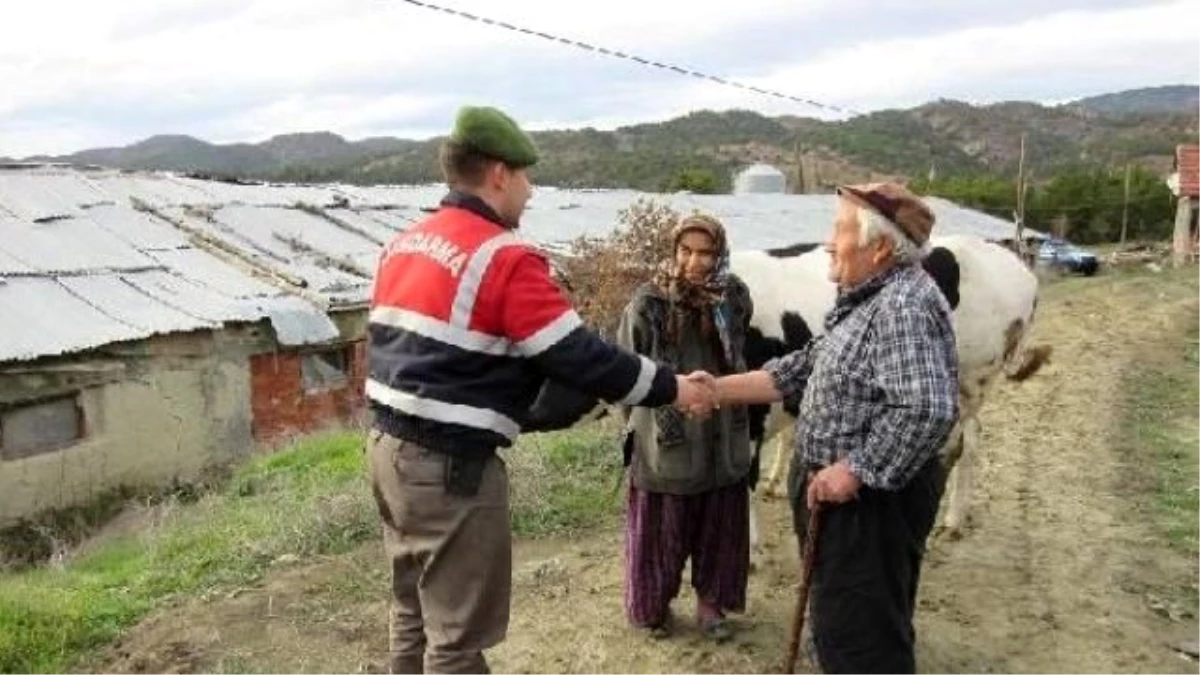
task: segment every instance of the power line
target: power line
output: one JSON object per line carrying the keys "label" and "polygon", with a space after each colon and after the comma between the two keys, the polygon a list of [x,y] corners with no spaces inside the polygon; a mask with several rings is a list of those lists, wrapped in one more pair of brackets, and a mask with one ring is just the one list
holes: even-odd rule
{"label": "power line", "polygon": [[858,115],[863,113],[848,108],[820,102],[765,88],[745,84],[676,65],[665,63],[567,38],[518,26],[502,21],[485,17],[419,0],[399,0],[407,4],[494,26],[616,58],[632,61],[645,66],[671,71],[682,75],[689,76],[756,93],[842,114]]}

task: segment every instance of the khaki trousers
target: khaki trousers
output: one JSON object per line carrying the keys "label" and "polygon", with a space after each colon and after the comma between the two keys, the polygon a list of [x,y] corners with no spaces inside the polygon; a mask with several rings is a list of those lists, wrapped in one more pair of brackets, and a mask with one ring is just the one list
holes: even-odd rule
{"label": "khaki trousers", "polygon": [[508,479],[504,462],[496,455],[487,459],[476,496],[448,495],[445,486],[447,456],[401,440],[374,429],[368,438],[368,460],[372,489],[382,518],[385,550],[392,572],[392,596],[389,615],[390,665],[392,673],[489,673],[482,651],[504,640],[509,620],[512,558]]}

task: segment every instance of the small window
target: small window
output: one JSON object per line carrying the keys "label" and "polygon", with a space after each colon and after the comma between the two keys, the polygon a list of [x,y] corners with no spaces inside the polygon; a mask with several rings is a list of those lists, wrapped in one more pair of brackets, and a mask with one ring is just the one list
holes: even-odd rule
{"label": "small window", "polygon": [[301,360],[302,380],[305,393],[313,393],[344,388],[349,384],[346,349],[336,349],[304,354]]}
{"label": "small window", "polygon": [[0,456],[5,460],[12,460],[66,448],[82,438],[84,433],[83,414],[76,397],[71,396],[3,410],[0,414]]}

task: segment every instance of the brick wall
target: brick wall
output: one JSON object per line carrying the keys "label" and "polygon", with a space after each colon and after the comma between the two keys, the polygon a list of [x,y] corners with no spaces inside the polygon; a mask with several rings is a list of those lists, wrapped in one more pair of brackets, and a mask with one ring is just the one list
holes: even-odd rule
{"label": "brick wall", "polygon": [[258,441],[270,441],[297,434],[311,432],[336,423],[350,423],[362,411],[364,400],[363,391],[366,369],[365,342],[360,341],[337,348],[345,350],[348,381],[347,386],[316,392],[305,392],[302,371],[302,354],[298,352],[279,352],[251,356],[251,403],[254,439]]}

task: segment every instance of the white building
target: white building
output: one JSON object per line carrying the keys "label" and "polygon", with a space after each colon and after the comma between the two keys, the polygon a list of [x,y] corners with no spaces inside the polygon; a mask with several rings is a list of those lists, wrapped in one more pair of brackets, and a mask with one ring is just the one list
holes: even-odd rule
{"label": "white building", "polygon": [[737,174],[734,180],[733,194],[781,194],[786,192],[786,177],[783,172],[770,165],[761,163],[752,165]]}

